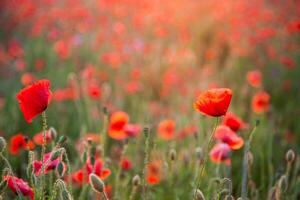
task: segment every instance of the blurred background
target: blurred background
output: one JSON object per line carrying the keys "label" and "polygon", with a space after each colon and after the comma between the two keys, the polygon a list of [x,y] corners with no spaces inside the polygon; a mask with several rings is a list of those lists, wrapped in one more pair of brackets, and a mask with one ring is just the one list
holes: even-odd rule
{"label": "blurred background", "polygon": [[[257,119],[261,119],[261,125],[255,137],[253,148],[256,160],[254,177],[261,192],[272,184],[272,174],[280,173],[284,167],[284,154],[289,147],[300,153],[300,125],[299,121],[300,109],[300,1],[292,0],[254,0],[250,1],[238,0],[167,0],[163,1],[153,0],[1,0],[0,6],[0,134],[8,139],[13,135],[20,132],[30,137],[41,131],[40,120],[36,120],[29,126],[25,121],[19,109],[15,95],[20,89],[39,79],[50,79],[53,96],[51,104],[47,111],[49,126],[55,127],[59,134],[67,135],[71,141],[75,141],[87,133],[99,133],[103,126],[103,111],[104,106],[110,112],[122,110],[128,113],[132,122],[151,126],[155,135],[157,123],[162,119],[171,118],[175,120],[178,139],[175,145],[157,140],[157,149],[173,146],[189,149],[195,131],[201,136],[205,130],[209,131],[214,120],[204,118],[193,109],[193,102],[200,91],[214,87],[227,87],[233,89],[233,100],[229,109],[251,125]],[[270,95],[270,108],[263,113],[253,110],[253,96],[263,91]],[[238,152],[236,163],[233,159],[232,168],[237,171],[235,184],[239,185],[242,152]],[[23,172],[18,158],[11,158],[19,172]],[[69,144],[71,159],[77,156],[74,145]],[[185,134],[180,134],[182,130],[190,130]]]}

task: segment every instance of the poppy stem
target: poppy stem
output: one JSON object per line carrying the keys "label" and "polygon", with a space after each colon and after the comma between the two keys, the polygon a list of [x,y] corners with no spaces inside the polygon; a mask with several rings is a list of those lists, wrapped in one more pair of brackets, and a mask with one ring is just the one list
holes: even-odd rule
{"label": "poppy stem", "polygon": [[143,173],[143,177],[142,181],[143,179],[142,185],[143,183],[143,200],[147,200],[148,199],[147,196],[147,188],[146,177],[146,173],[149,161],[150,147],[150,131],[148,127],[145,127],[144,130],[145,139],[145,143],[144,162]]}
{"label": "poppy stem", "polygon": [[250,146],[253,138],[253,134],[254,134],[258,125],[258,123],[256,123],[256,124],[253,128],[249,136],[249,138],[245,144],[244,151],[243,164],[242,181],[242,185],[241,196],[242,200],[246,200],[247,198],[247,182],[248,176],[247,178],[248,170],[248,153],[250,150]]}
{"label": "poppy stem", "polygon": [[196,190],[200,188],[199,187],[201,183],[201,179],[203,175],[207,161],[210,147],[211,145],[213,136],[217,126],[218,126],[219,121],[219,117],[217,117],[213,128],[209,136],[209,137],[206,149],[204,152],[204,160],[201,166],[201,168],[199,174],[197,175],[198,177],[196,180],[196,186],[194,195],[194,199],[196,196]]}
{"label": "poppy stem", "polygon": [[44,112],[46,111],[42,112],[42,119],[43,135],[42,149],[41,156],[42,163],[41,172],[42,170],[41,179],[41,199],[44,200],[45,196],[44,192],[45,184],[45,168],[44,157],[46,149],[46,137],[47,125],[47,121],[46,112]]}

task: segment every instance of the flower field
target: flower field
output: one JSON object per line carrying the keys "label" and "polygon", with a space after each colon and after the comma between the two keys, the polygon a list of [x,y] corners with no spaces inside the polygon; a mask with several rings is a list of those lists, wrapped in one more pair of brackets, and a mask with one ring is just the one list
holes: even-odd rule
{"label": "flower field", "polygon": [[0,200],[189,200],[300,200],[300,122],[300,1],[292,0],[222,0],[163,0],[1,0],[0,5],[0,68]]}

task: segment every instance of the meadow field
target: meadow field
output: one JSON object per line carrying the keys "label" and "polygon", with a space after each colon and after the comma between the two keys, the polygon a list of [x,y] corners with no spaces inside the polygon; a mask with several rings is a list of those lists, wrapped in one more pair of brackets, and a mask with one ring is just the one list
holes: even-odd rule
{"label": "meadow field", "polygon": [[210,200],[300,200],[300,195],[300,48],[300,1],[295,0],[73,0],[0,0],[0,200]]}

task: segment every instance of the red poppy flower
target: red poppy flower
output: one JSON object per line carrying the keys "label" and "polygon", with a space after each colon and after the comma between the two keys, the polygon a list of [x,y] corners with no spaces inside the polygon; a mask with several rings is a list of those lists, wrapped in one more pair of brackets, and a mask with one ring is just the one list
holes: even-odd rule
{"label": "red poppy flower", "polygon": [[149,163],[147,167],[147,174],[146,178],[147,182],[151,185],[154,185],[160,183],[161,179],[161,167],[160,162],[154,161],[150,163]]}
{"label": "red poppy flower", "polygon": [[102,94],[100,86],[99,86],[96,84],[91,82],[91,83],[88,84],[87,88],[88,94],[91,98],[91,99],[95,100],[99,100],[100,99]]}
{"label": "red poppy flower", "polygon": [[[36,134],[35,135],[33,138],[34,143],[38,145],[42,145],[43,143],[43,132],[43,131]],[[47,132],[46,130],[46,144],[50,143],[52,141],[52,137],[49,129]]]}
{"label": "red poppy flower", "polygon": [[228,127],[224,125],[219,125],[216,129],[216,130],[214,134],[215,139],[219,140],[224,143],[227,143],[230,147],[232,149],[238,149],[242,147],[244,143],[243,139],[240,137]]}
{"label": "red poppy flower", "polygon": [[267,92],[261,91],[263,92],[259,92],[253,96],[252,101],[252,110],[256,113],[260,114],[268,111],[270,106],[270,96]]}
{"label": "red poppy flower", "polygon": [[164,120],[159,123],[158,128],[158,136],[163,139],[166,140],[170,140],[174,138],[175,130],[175,128],[176,124],[174,120],[171,120],[167,119],[169,120]]}
{"label": "red poppy flower", "polygon": [[28,185],[28,183],[21,179],[13,176],[4,176],[3,179],[5,181],[7,181],[8,187],[15,193],[17,193],[18,190],[23,196],[27,196],[32,200],[34,199],[34,192],[32,188]]}
{"label": "red poppy flower", "polygon": [[232,92],[230,89],[226,88],[218,88],[214,89],[210,89],[203,92],[199,95],[195,103],[194,104],[195,109],[203,114],[215,117],[221,116],[226,114],[228,108],[232,97]]}
{"label": "red poppy flower", "polygon": [[48,80],[40,80],[21,90],[17,95],[17,100],[18,98],[20,108],[24,116],[26,121],[30,124],[34,118],[41,113],[47,108],[51,98],[52,92],[51,94],[50,87],[50,81]]}
{"label": "red poppy flower", "polygon": [[224,143],[218,143],[211,149],[210,153],[210,157],[213,163],[219,163],[224,162],[226,164],[230,164],[230,154],[231,150],[228,144]]}
{"label": "red poppy flower", "polygon": [[253,87],[260,87],[262,82],[262,75],[260,71],[259,70],[255,70],[253,71],[249,71],[247,74],[247,80],[249,84]]}
{"label": "red poppy flower", "polygon": [[12,155],[18,155],[20,151],[20,150],[24,150],[28,149],[31,150],[34,148],[34,145],[32,141],[27,139],[27,137],[20,133],[18,134],[13,136],[10,140],[9,146],[9,150]]}
{"label": "red poppy flower", "polygon": [[231,128],[231,130],[236,131],[241,130],[239,129],[243,129],[247,127],[247,124],[245,123],[238,117],[232,113],[228,113],[224,116],[223,123],[223,124]]}
{"label": "red poppy flower", "polygon": [[127,171],[131,169],[132,168],[132,164],[130,160],[126,158],[122,159],[120,163],[122,170]]}
{"label": "red poppy flower", "polygon": [[124,130],[124,129],[127,124],[129,120],[129,117],[127,113],[120,111],[113,113],[111,117],[110,116],[109,132],[109,136],[114,139],[119,140],[121,140],[127,138],[128,136]]}
{"label": "red poppy flower", "polygon": [[[45,163],[45,174],[46,174],[50,171],[56,169],[56,168],[60,161],[60,158],[58,158],[52,161],[50,159],[51,155],[51,151],[50,153],[45,154],[43,159]],[[42,174],[42,169],[41,171],[42,165],[42,161],[41,161],[36,160],[32,163],[35,176],[38,176]],[[64,170],[66,170],[66,165],[64,165]]]}

